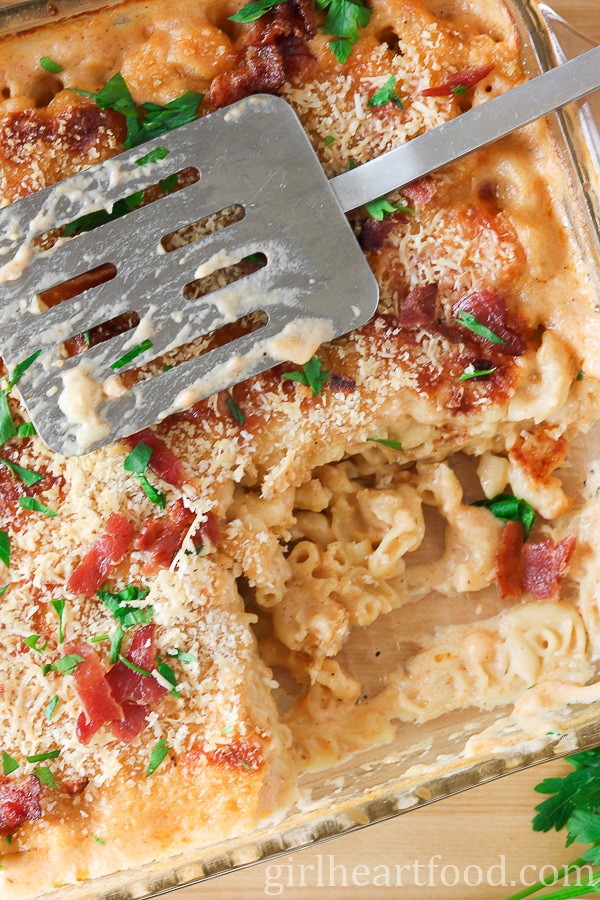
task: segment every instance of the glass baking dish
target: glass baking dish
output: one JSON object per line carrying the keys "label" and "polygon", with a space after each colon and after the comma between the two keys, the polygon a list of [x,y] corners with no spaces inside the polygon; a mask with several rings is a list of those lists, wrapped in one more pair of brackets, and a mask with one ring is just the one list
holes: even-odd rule
{"label": "glass baking dish", "polygon": [[[361,753],[336,768],[302,776],[300,783],[302,801],[275,824],[224,842],[86,883],[43,895],[50,900],[142,900],[296,850],[412,810],[489,780],[600,743],[600,702],[564,708],[555,713],[556,729],[547,734],[531,733],[517,719],[509,719],[506,707],[489,712],[463,710],[423,725],[403,725],[392,742]],[[589,259],[594,263],[600,297],[600,139],[596,122],[600,122],[599,97],[552,116],[552,128],[574,200],[566,211]],[[504,0],[520,32],[524,67],[532,76],[587,48],[588,43],[548,6],[528,0]],[[0,33],[16,32],[86,10],[115,5],[87,0],[33,0],[15,6],[0,2]],[[387,615],[352,643],[353,667],[368,691],[376,688],[385,673],[372,665],[376,645],[396,640],[389,627],[394,620]],[[595,456],[600,426],[578,441],[568,476],[575,489],[585,467]],[[488,729],[495,729],[496,739],[493,751],[476,741],[466,745],[469,738]],[[600,681],[600,670],[593,681]]]}

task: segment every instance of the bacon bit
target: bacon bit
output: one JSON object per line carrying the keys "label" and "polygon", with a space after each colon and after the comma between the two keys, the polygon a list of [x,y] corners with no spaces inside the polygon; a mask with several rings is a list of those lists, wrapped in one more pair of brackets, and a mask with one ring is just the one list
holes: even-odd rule
{"label": "bacon bit", "polygon": [[379,249],[383,244],[386,238],[398,224],[406,224],[409,220],[405,213],[397,211],[385,216],[380,220],[369,218],[365,220],[358,238],[359,244],[364,251]]}
{"label": "bacon bit", "polygon": [[422,91],[422,96],[439,96],[450,95],[455,88],[463,87],[468,89],[473,87],[486,77],[494,68],[493,63],[485,66],[471,67],[458,71],[448,77],[442,85],[431,87]]}
{"label": "bacon bit", "polygon": [[[109,671],[106,675],[106,682],[120,706],[126,702],[145,705],[157,702],[162,698],[167,691],[154,677],[143,675],[131,669],[120,660]],[[136,666],[150,673],[156,667],[156,652],[154,646],[154,641],[156,626],[151,623],[142,626],[134,635],[125,658]],[[120,717],[114,716],[109,718],[123,720],[124,712]],[[133,724],[136,720],[137,714],[131,716]],[[128,731],[129,726],[126,722],[123,730]]]}
{"label": "bacon bit", "polygon": [[65,645],[65,655],[76,654],[82,657],[84,661],[78,664],[73,673],[75,689],[83,705],[85,713],[79,716],[76,727],[77,738],[85,745],[106,721],[119,720],[123,718],[123,711],[113,694],[106,678],[104,669],[96,652],[85,643]]}
{"label": "bacon bit", "polygon": [[148,723],[147,717],[148,713],[148,708],[144,705],[124,701],[123,705],[124,719],[120,721],[115,721],[111,722],[111,730],[114,737],[126,744],[132,743],[144,730]]}
{"label": "bacon bit", "polygon": [[[508,312],[504,298],[495,291],[488,289],[483,289],[471,292],[462,297],[455,305],[453,309],[453,316],[456,317],[460,311],[471,313],[485,326],[507,343],[494,345],[495,349],[503,355],[520,356],[526,351],[526,341],[518,334],[507,326]],[[477,341],[484,341],[490,347],[490,342],[485,338],[471,332],[470,338]]]}
{"label": "bacon bit", "polygon": [[88,596],[93,596],[95,591],[103,585],[110,570],[121,561],[132,546],[135,536],[135,529],[132,523],[123,515],[116,513],[112,513],[106,522],[102,533],[94,542],[72,573],[67,582],[67,589],[73,593]]}
{"label": "bacon bit", "polygon": [[559,585],[566,572],[576,545],[576,538],[572,534],[555,545],[551,539],[535,543],[525,543],[523,550],[523,590],[539,599],[552,599],[558,595]]}
{"label": "bacon bit", "polygon": [[252,94],[261,92],[275,93],[289,77],[300,72],[308,60],[313,58],[304,42],[316,34],[314,11],[309,0],[289,0],[278,4],[253,24],[247,38],[247,43],[234,69],[219,74],[212,80],[210,88],[210,99],[213,106],[220,108]]}
{"label": "bacon bit", "polygon": [[172,452],[161,438],[151,428],[147,428],[126,438],[125,442],[133,449],[140,441],[152,448],[152,455],[148,464],[152,471],[168,484],[180,487],[188,481],[183,464],[179,458]]}
{"label": "bacon bit", "polygon": [[502,599],[520,597],[523,591],[522,585],[523,575],[523,562],[522,555],[524,540],[523,526],[517,521],[508,521],[503,528],[495,558],[495,571],[499,592]]}
{"label": "bacon bit", "polygon": [[353,379],[347,378],[332,371],[328,379],[328,386],[334,391],[349,393],[355,392],[356,387],[356,383]]}
{"label": "bacon bit", "polygon": [[159,518],[151,517],[145,522],[135,540],[134,549],[150,553],[144,569],[145,574],[153,573],[162,568],[168,568],[179,550],[187,533],[195,520],[196,514],[185,506],[181,498],[169,506],[167,515]]}
{"label": "bacon bit", "polygon": [[205,754],[211,764],[222,767],[227,767],[237,769],[242,769],[248,772],[255,772],[260,770],[264,764],[264,758],[259,745],[242,741],[235,741],[231,743],[222,745],[213,750]]}
{"label": "bacon bit", "polygon": [[525,471],[530,478],[540,482],[547,480],[555,469],[562,463],[568,450],[568,443],[564,437],[553,438],[550,427],[542,425],[518,438],[509,453],[509,459]]}
{"label": "bacon bit", "polygon": [[89,783],[89,778],[85,777],[81,777],[72,781],[62,781],[62,787],[65,792],[71,796],[76,796],[81,794],[85,790]]}
{"label": "bacon bit", "polygon": [[438,285],[433,283],[421,287],[413,288],[402,302],[398,320],[399,327],[405,329],[415,329],[432,324],[436,318]]}
{"label": "bacon bit", "polygon": [[422,207],[426,206],[438,192],[438,185],[435,179],[431,176],[425,176],[404,186],[401,192],[410,202],[417,206]]}
{"label": "bacon bit", "polygon": [[17,828],[26,821],[34,821],[41,818],[42,812],[40,801],[41,787],[39,779],[34,774],[18,780],[0,777],[0,831],[11,831]]}

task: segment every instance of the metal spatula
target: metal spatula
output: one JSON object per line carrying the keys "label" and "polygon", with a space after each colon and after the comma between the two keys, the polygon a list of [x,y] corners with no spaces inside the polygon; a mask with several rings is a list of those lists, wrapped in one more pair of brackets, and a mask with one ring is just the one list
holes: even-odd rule
{"label": "metal spatula", "polygon": [[[376,309],[379,290],[344,213],[400,187],[600,87],[600,46],[470,111],[395,150],[328,181],[295,114],[281,98],[255,95],[9,206],[0,212],[0,350],[9,371],[40,350],[17,384],[39,435],[54,451],[75,456],[135,432],[214,393],[286,360],[305,364],[320,344],[366,323]],[[36,252],[35,241],[91,212],[104,209],[191,166],[201,174],[196,183],[77,237],[60,239],[49,249]],[[267,315],[263,328],[159,373],[126,389],[123,380],[133,371],[179,346],[260,309]],[[267,263],[242,279],[194,300],[184,286],[254,254],[264,254]],[[243,208],[243,219],[167,253],[162,238],[229,207]],[[68,340],[127,313],[138,325],[65,360],[61,349]],[[111,278],[48,309],[42,300],[48,291],[103,265]],[[136,164],[149,153],[147,164]]]}

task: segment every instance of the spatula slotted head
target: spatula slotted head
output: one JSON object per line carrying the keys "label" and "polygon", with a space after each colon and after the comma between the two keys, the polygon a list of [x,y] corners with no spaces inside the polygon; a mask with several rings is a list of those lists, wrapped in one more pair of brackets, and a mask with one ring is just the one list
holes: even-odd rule
{"label": "spatula slotted head", "polygon": [[[17,385],[41,438],[53,451],[76,456],[138,431],[195,402],[284,361],[306,363],[320,344],[364,324],[374,313],[379,289],[295,114],[281,98],[257,95],[202,119],[16,203],[0,212],[0,350],[9,372],[37,351],[42,351],[21,376]],[[150,363],[165,355],[175,363],[174,350],[258,311],[263,313],[264,326],[171,367]],[[75,237],[64,237],[75,220],[118,203],[132,212]],[[233,223],[187,242],[164,239],[181,231],[224,210],[234,210]],[[238,280],[198,297],[190,285],[241,263]],[[138,208],[142,191],[155,184],[162,195],[176,173],[181,173],[178,190]],[[143,365],[146,381],[130,377]],[[48,250],[48,233],[60,238]],[[264,265],[253,266],[257,254]],[[102,342],[89,341],[91,332]]]}

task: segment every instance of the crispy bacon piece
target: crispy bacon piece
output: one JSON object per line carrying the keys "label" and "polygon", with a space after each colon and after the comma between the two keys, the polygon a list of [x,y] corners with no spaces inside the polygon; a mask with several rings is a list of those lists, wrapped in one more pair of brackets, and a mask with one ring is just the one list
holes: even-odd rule
{"label": "crispy bacon piece", "polygon": [[288,0],[278,4],[254,23],[247,37],[247,44],[233,69],[215,76],[210,87],[210,101],[218,109],[257,92],[275,93],[290,76],[298,73],[312,56],[304,43],[315,35],[316,31],[313,7],[309,0]]}
{"label": "crispy bacon piece", "polygon": [[119,720],[123,718],[123,710],[115,698],[106,679],[104,668],[94,649],[83,643],[65,644],[65,655],[76,654],[83,657],[83,662],[79,663],[73,672],[73,677],[76,691],[83,705],[85,712],[79,716],[76,726],[76,734],[81,743],[86,744],[105,722],[113,720]]}
{"label": "crispy bacon piece", "polygon": [[356,387],[356,383],[353,379],[347,378],[335,372],[331,372],[327,383],[331,390],[346,393],[351,393],[355,391]]}
{"label": "crispy bacon piece", "polygon": [[[157,702],[165,695],[166,689],[152,676],[141,674],[131,669],[120,660],[109,671],[106,675],[106,682],[121,707],[126,702],[145,705]],[[128,650],[124,655],[127,660],[147,672],[151,672],[156,666],[156,653],[154,645],[154,641],[156,626],[151,623],[142,626],[134,635]],[[124,719],[124,713],[119,717],[114,716],[110,719]]]}
{"label": "crispy bacon piece", "polygon": [[487,76],[494,68],[493,64],[476,67],[470,67],[456,72],[449,76],[444,83],[438,86],[433,86],[422,91],[423,96],[440,96],[449,95],[457,88],[472,88]]}
{"label": "crispy bacon piece", "polygon": [[405,329],[414,329],[431,325],[436,318],[438,285],[433,283],[421,287],[413,288],[402,301],[398,319],[399,327]]}
{"label": "crispy bacon piece", "polygon": [[10,832],[17,828],[26,821],[34,821],[40,819],[42,815],[42,811],[40,803],[41,787],[39,779],[34,774],[21,779],[0,777],[0,832]]}
{"label": "crispy bacon piece", "polygon": [[502,531],[495,559],[496,580],[501,598],[519,598],[522,593],[523,566],[522,553],[524,541],[524,534],[522,524],[517,521],[508,521]]}
{"label": "crispy bacon piece", "polygon": [[124,716],[123,720],[111,722],[111,729],[113,736],[120,740],[124,743],[129,744],[143,732],[148,723],[147,719],[148,709],[146,706],[129,702],[123,702],[123,708]]}
{"label": "crispy bacon piece", "polygon": [[166,482],[175,486],[181,486],[188,480],[185,471],[182,461],[172,452],[161,438],[149,427],[126,438],[126,442],[132,449],[140,442],[152,448],[152,454],[149,463],[151,470]]}
{"label": "crispy bacon piece", "polygon": [[85,777],[81,777],[79,778],[62,782],[62,787],[65,792],[71,796],[76,796],[81,794],[85,790],[89,783],[89,778]]}
{"label": "crispy bacon piece", "polygon": [[196,514],[185,506],[181,498],[169,506],[167,515],[162,517],[151,517],[145,522],[135,540],[134,549],[149,552],[145,568],[146,573],[155,572],[162,568],[168,568],[181,546],[186,534],[194,522]]}
{"label": "crispy bacon piece", "polygon": [[431,201],[438,191],[438,185],[435,179],[431,176],[425,176],[406,185],[402,189],[403,196],[416,206],[424,207]]}
{"label": "crispy bacon piece", "polygon": [[381,221],[369,217],[364,223],[358,238],[359,243],[362,249],[366,251],[380,248],[383,244],[385,240],[398,223],[399,224],[408,222],[408,217],[400,211],[398,211],[385,216]]}
{"label": "crispy bacon piece", "polygon": [[101,587],[111,569],[121,561],[132,546],[135,535],[135,529],[131,522],[124,516],[118,513],[112,513],[105,524],[103,531],[90,548],[72,573],[67,582],[67,589],[73,593],[88,596],[93,596],[94,592]]}
{"label": "crispy bacon piece", "polygon": [[560,582],[566,573],[568,565],[575,549],[576,538],[572,534],[556,544],[550,539],[534,543],[526,543],[523,548],[523,590],[539,599],[551,599],[557,596]]}
{"label": "crispy bacon piece", "polygon": [[[506,342],[502,344],[493,344],[494,348],[503,355],[518,356],[522,355],[526,349],[526,341],[518,334],[507,326],[508,312],[504,298],[495,291],[488,289],[481,289],[466,294],[456,303],[453,309],[453,316],[456,317],[461,310],[475,316],[480,323],[488,328],[498,337]],[[491,346],[491,342],[486,338],[470,331],[470,338],[479,341],[484,341],[487,346]]]}

